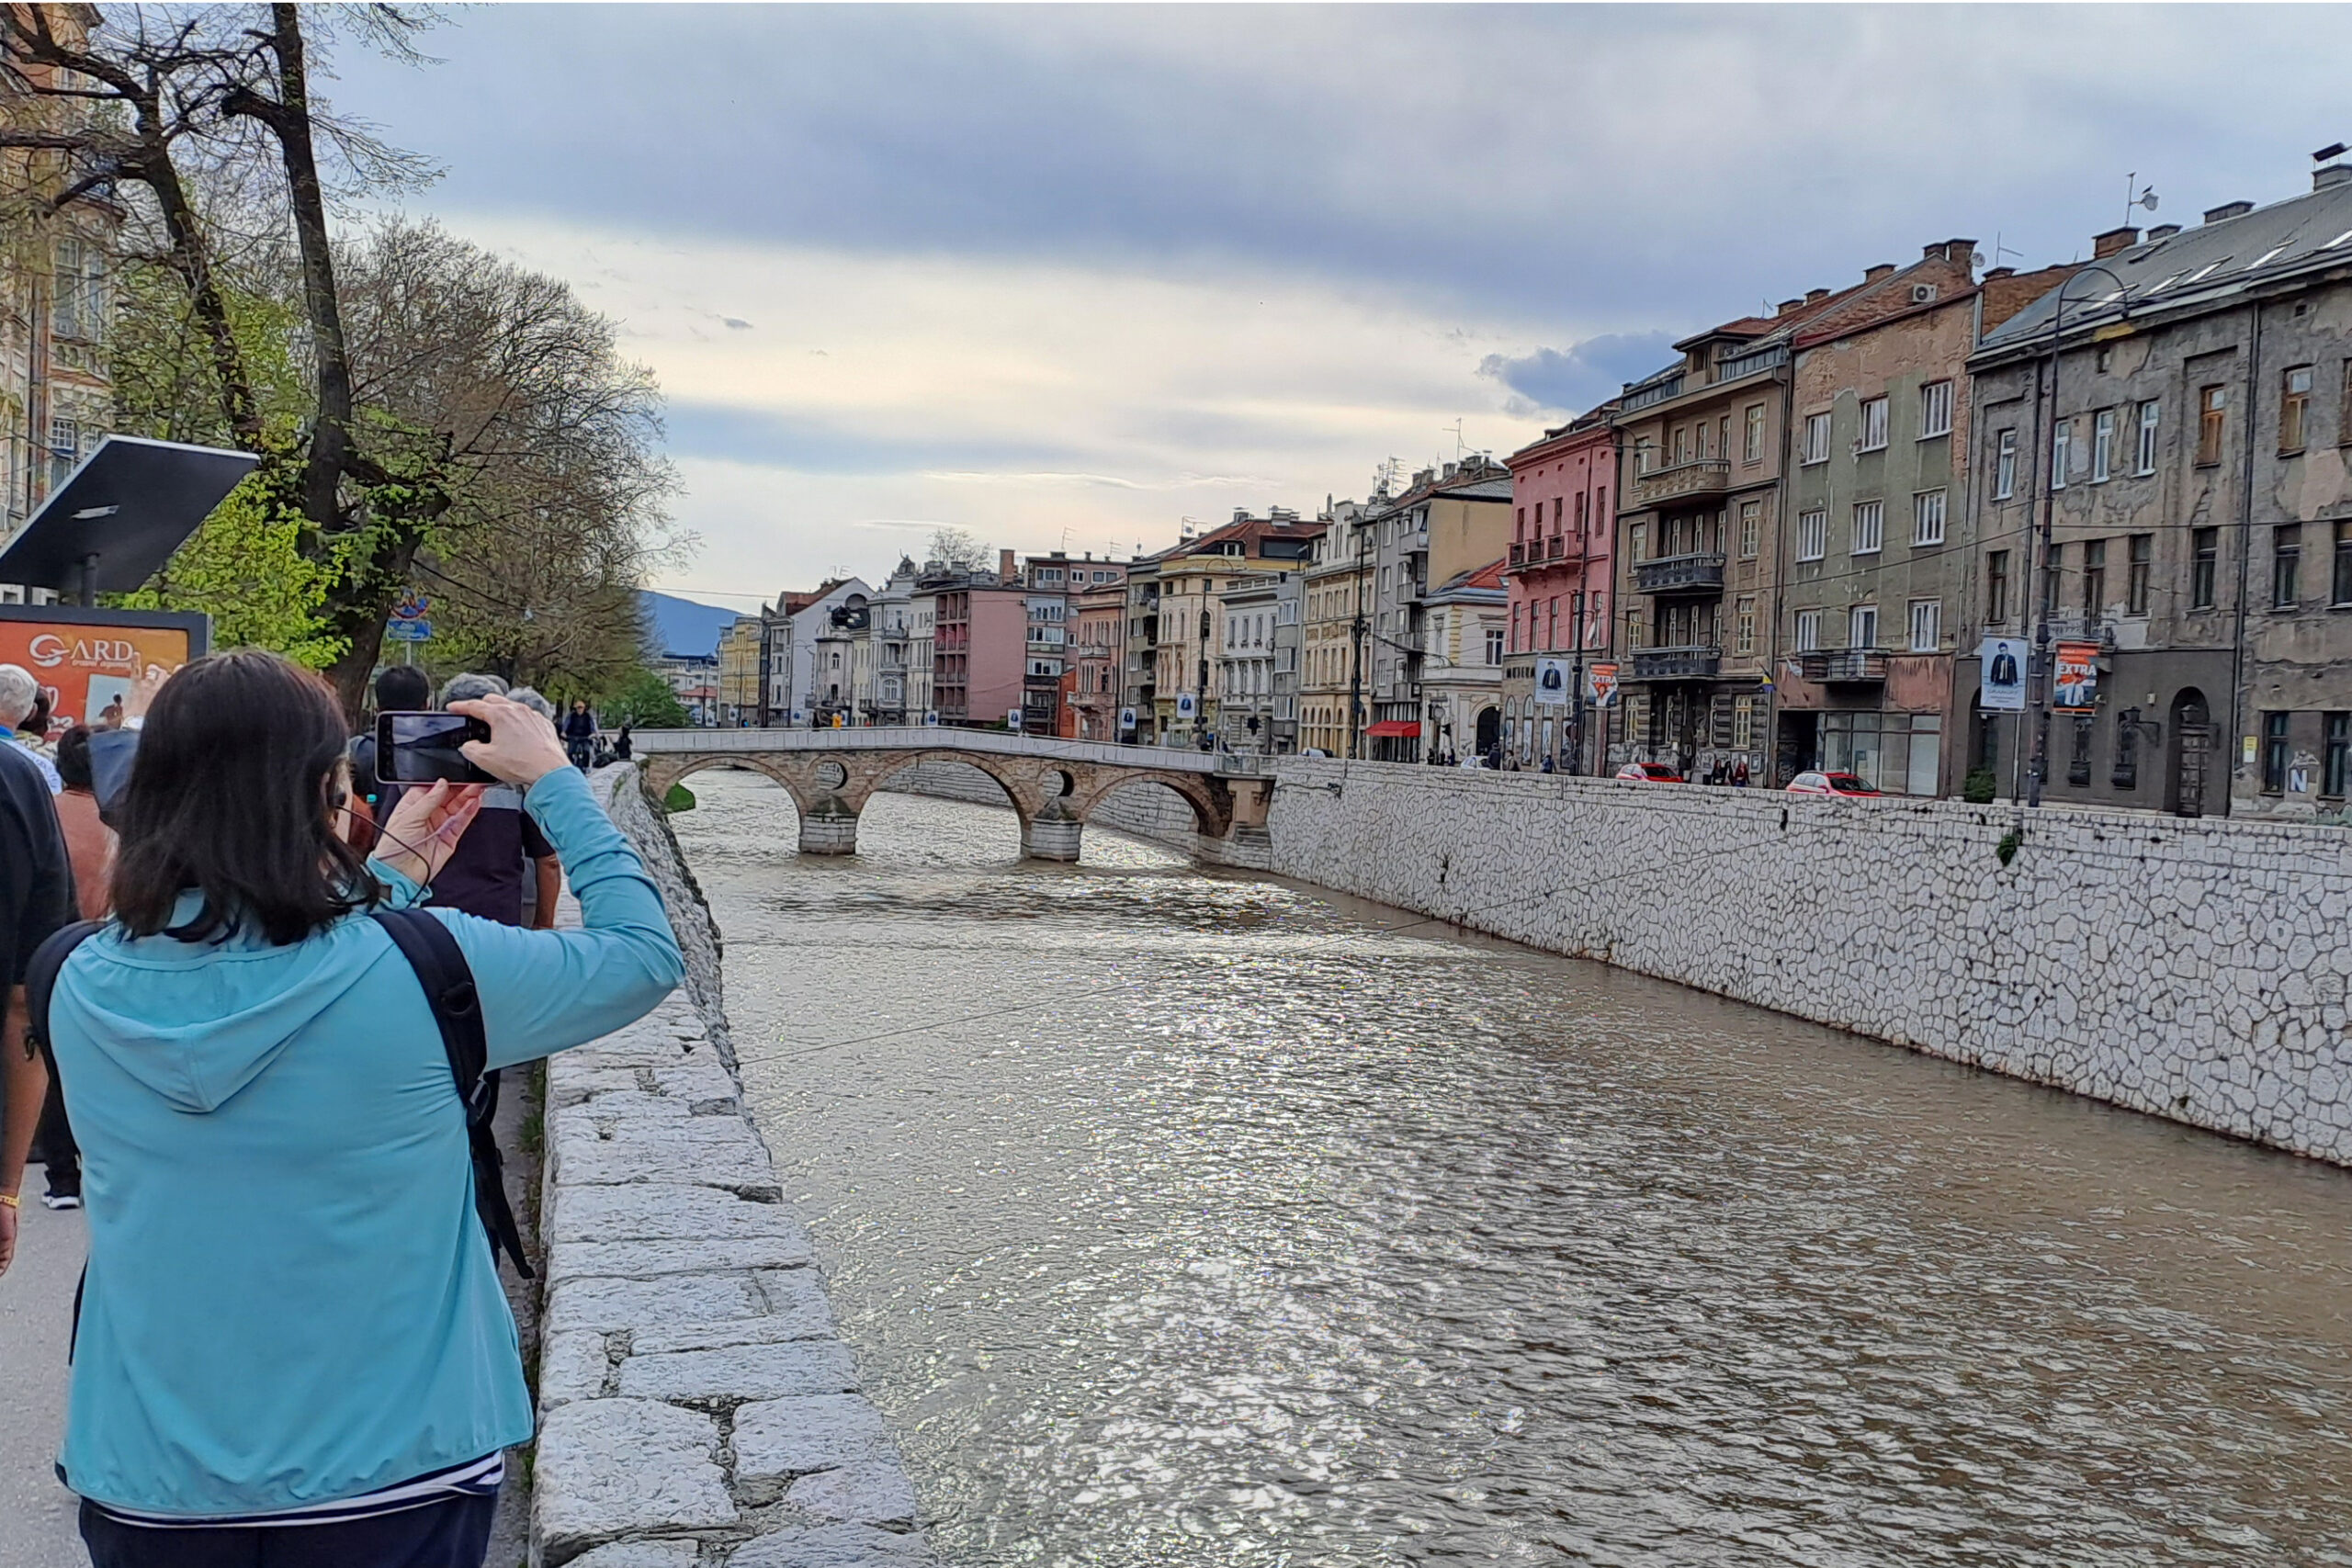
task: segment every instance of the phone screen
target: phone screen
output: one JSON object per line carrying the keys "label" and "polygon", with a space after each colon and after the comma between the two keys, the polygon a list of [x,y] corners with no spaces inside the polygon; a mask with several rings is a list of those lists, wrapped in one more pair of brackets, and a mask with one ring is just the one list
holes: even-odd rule
{"label": "phone screen", "polygon": [[379,715],[377,771],[379,778],[389,782],[411,784],[442,781],[468,784],[496,783],[493,777],[469,761],[459,748],[468,739],[486,740],[491,737],[487,724],[479,719],[441,712],[389,712]]}

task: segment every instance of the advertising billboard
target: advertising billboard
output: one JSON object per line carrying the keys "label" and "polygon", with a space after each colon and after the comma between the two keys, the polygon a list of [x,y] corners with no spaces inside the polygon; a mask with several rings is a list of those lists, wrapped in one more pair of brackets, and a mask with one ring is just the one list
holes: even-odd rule
{"label": "advertising billboard", "polygon": [[1538,656],[1534,664],[1534,684],[1533,700],[1537,705],[1564,705],[1569,701],[1572,674],[1570,661],[1560,656]]}
{"label": "advertising billboard", "polygon": [[1607,708],[1617,705],[1619,694],[1618,676],[1620,668],[1616,662],[1600,662],[1587,666],[1587,681],[1588,695],[1596,706]]}
{"label": "advertising billboard", "polygon": [[52,734],[78,723],[101,725],[119,716],[119,702],[148,670],[174,671],[207,651],[209,621],[204,615],[161,612],[116,611],[56,605],[0,605],[0,663],[16,663],[29,671],[51,696]]}
{"label": "advertising billboard", "polygon": [[2022,711],[2026,705],[2026,673],[2030,667],[2030,643],[2019,637],[1986,637],[1980,646],[1980,710],[1986,712]]}
{"label": "advertising billboard", "polygon": [[2052,673],[2052,707],[2057,712],[2084,713],[2095,711],[2098,698],[2098,643],[2085,641],[2063,641],[2056,644]]}

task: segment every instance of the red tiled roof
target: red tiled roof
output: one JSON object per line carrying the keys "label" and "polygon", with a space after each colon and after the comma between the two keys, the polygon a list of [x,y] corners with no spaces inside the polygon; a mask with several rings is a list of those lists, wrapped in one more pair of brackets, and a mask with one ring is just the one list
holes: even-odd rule
{"label": "red tiled roof", "polygon": [[1503,573],[1507,563],[1506,558],[1498,558],[1493,562],[1473,572],[1464,583],[1464,587],[1500,589],[1504,587]]}

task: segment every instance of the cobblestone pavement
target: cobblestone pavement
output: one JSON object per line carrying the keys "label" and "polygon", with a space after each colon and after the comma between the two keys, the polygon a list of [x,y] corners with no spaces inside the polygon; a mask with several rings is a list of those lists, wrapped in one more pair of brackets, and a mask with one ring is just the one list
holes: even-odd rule
{"label": "cobblestone pavement", "polygon": [[74,1499],[55,1479],[52,1468],[62,1431],[68,1371],[66,1358],[73,1297],[84,1255],[84,1223],[79,1212],[51,1213],[39,1201],[44,1180],[38,1167],[28,1167],[24,1186],[23,1222],[16,1261],[0,1281],[0,1563],[9,1568],[87,1568],[74,1522]]}

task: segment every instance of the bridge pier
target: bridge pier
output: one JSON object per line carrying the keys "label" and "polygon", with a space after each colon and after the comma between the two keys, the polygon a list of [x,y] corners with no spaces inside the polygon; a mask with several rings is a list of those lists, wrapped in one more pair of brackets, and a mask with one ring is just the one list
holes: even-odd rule
{"label": "bridge pier", "polygon": [[854,855],[859,816],[836,795],[829,795],[800,816],[798,852],[816,855]]}
{"label": "bridge pier", "polygon": [[1083,823],[1073,816],[1052,817],[1039,816],[1023,822],[1022,835],[1023,857],[1075,863],[1080,859]]}

